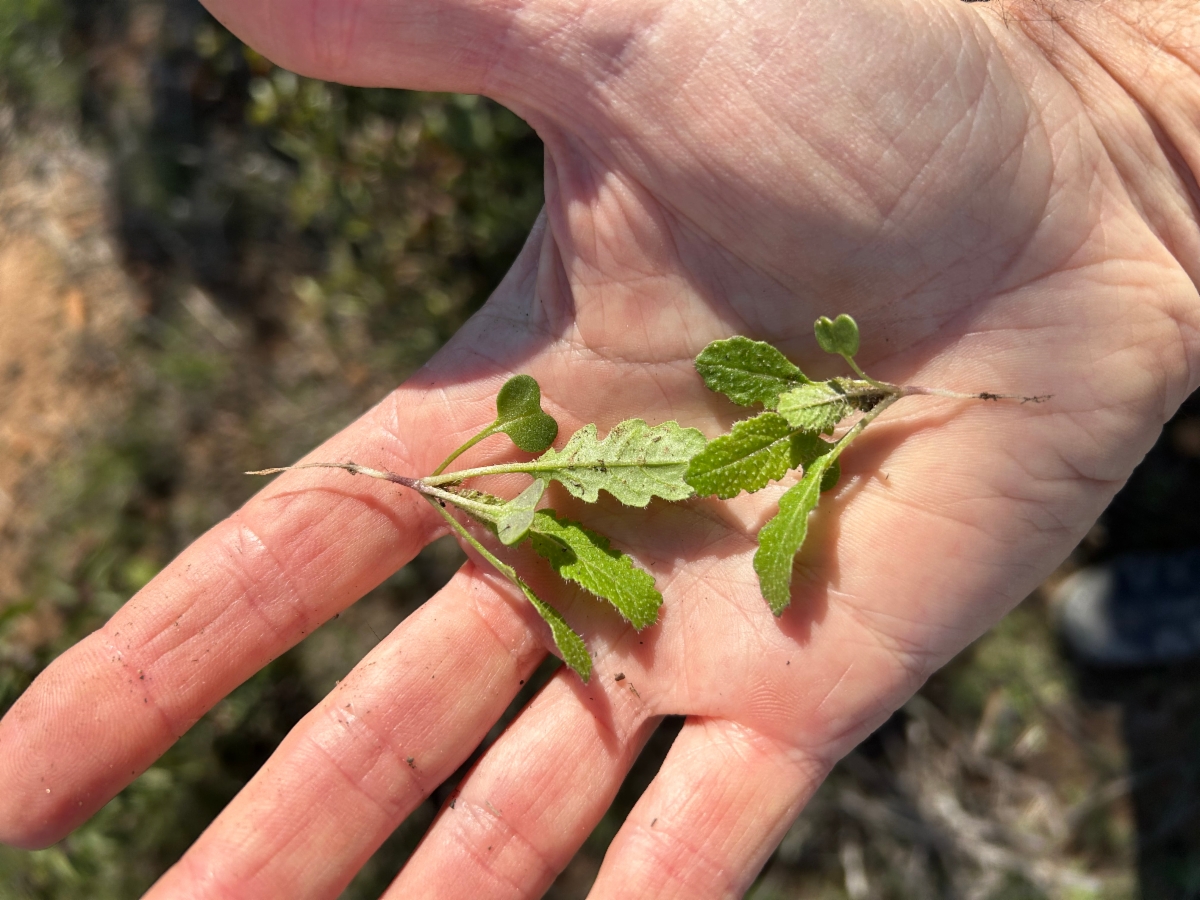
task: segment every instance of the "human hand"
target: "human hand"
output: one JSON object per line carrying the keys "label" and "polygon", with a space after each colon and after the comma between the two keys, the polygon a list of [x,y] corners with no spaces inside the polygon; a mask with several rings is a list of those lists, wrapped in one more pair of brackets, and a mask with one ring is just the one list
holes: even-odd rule
{"label": "human hand", "polygon": [[[487,92],[529,119],[547,143],[547,208],[518,261],[489,303],[419,375],[312,455],[421,475],[492,417],[495,388],[517,370],[537,376],[563,432],[637,415],[723,432],[738,412],[703,387],[690,361],[709,340],[739,332],[777,344],[812,375],[835,373],[810,337],[815,315],[852,312],[864,330],[860,359],[876,377],[953,388],[1055,394],[1047,406],[967,406],[957,401],[905,400],[883,416],[843,459],[842,487],[823,501],[795,578],[792,608],[775,620],[761,597],[750,564],[755,534],[780,492],[632,511],[607,504],[578,513],[647,565],[667,598],[658,625],[638,635],[583,597],[546,590],[589,643],[597,668],[588,686],[561,671],[466,778],[389,896],[538,896],[584,840],[661,715],[689,715],[662,769],[612,844],[594,896],[722,896],[743,890],[828,768],[946,661],[1024,596],[1077,541],[1198,379],[1197,226],[1187,181],[1200,153],[1177,106],[1196,95],[1195,15],[1177,4],[1178,28],[1145,38],[1108,6],[1053,22],[945,2],[786,2],[740,6],[631,2],[597,8],[556,0],[520,4],[226,0],[209,4],[232,28],[283,66],[354,83]],[[100,630],[53,663],[0,723],[0,839],[27,847],[52,842],[96,810],[234,686],[374,586],[445,529],[420,499],[383,484],[308,470],[283,476],[189,549]],[[440,593],[378,645],[307,718],[151,895],[333,897],[399,821],[468,756],[545,653],[549,635],[524,600],[484,566],[468,563]],[[1143,42],[1178,49],[1178,55],[1136,57]],[[504,451],[483,443],[471,461]]]}

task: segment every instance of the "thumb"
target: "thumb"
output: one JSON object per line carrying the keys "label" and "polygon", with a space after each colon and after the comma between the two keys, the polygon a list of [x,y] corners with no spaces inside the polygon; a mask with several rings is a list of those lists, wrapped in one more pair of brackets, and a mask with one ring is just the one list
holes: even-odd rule
{"label": "thumb", "polygon": [[570,44],[579,37],[579,13],[573,0],[353,0],[203,0],[209,11],[231,31],[277,64],[303,75],[354,85],[485,94],[520,107],[540,83],[561,81],[547,76],[546,67],[571,60]]}

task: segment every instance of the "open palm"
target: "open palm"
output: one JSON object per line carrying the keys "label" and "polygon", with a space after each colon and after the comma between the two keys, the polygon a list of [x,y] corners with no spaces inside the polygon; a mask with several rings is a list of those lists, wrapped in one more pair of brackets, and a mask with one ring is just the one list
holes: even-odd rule
{"label": "open palm", "polygon": [[[795,572],[792,607],[777,620],[761,597],[751,565],[756,535],[783,490],[632,511],[613,503],[580,509],[558,496],[556,506],[608,533],[653,573],[666,599],[657,626],[637,634],[593,601],[557,587],[536,559],[513,558],[586,639],[597,668],[589,685],[563,669],[467,777],[387,896],[538,897],[592,830],[649,733],[666,713],[689,716],[663,767],[612,844],[592,895],[709,897],[740,894],[831,765],[905,700],[929,674],[1016,604],[1076,543],[1198,380],[1200,305],[1193,281],[1199,242],[1181,163],[1166,150],[1172,132],[1118,114],[1133,102],[1048,39],[1067,26],[1004,18],[951,0],[711,3],[442,0],[211,0],[215,14],[279,64],[350,83],[489,93],[525,117],[546,141],[546,209],[511,272],[482,311],[412,380],[310,456],[422,475],[493,417],[495,389],[515,371],[535,375],[563,432],[635,416],[723,433],[740,411],[703,387],[690,362],[708,341],[738,333],[774,342],[811,375],[842,374],[810,337],[815,316],[851,312],[864,330],[860,360],[874,377],[953,389],[1054,394],[1042,407],[903,399],[844,457],[841,487],[823,502]],[[52,842],[96,810],[232,688],[403,565],[446,526],[418,497],[393,486],[320,470],[286,474],[190,548],[100,630],[51,665],[0,724],[0,839],[29,847]],[[396,825],[470,754],[545,654],[550,634],[521,596],[475,560],[381,643],[310,713],[151,896],[334,897]],[[470,464],[508,454],[499,438],[470,451]]]}

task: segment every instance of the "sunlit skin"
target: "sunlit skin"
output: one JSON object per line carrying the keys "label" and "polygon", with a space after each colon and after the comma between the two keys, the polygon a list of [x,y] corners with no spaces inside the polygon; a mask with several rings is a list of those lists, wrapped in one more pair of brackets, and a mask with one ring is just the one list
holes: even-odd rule
{"label": "sunlit skin", "polygon": [[[812,340],[814,317],[850,312],[863,330],[858,362],[877,379],[957,390],[1054,395],[1040,406],[913,397],[896,402],[844,455],[841,486],[824,499],[794,573],[792,606],[778,619],[765,606],[751,567],[755,536],[783,488],[731,500],[582,508],[551,490],[554,505],[606,532],[654,573],[665,599],[658,625],[637,634],[599,604],[563,589],[534,556],[508,556],[585,637],[596,664],[588,686],[562,669],[480,761],[387,894],[388,898],[539,897],[598,821],[648,734],[666,713],[688,717],[663,767],[612,842],[591,897],[738,897],[832,764],[885,719],[935,670],[1023,599],[1075,545],[1200,378],[1200,244],[1193,173],[1200,164],[1200,25],[1191,0],[963,4],[955,0],[765,0],[755,3],[538,0],[209,0],[214,14],[277,63],[307,75],[358,84],[487,93],[529,120],[546,143],[546,208],[510,273],[484,307],[424,369],[307,459],[347,460],[408,475],[425,474],[495,416],[494,394],[511,373],[533,374],[564,437],[584,423],[674,419],[717,436],[740,412],[701,383],[690,362],[709,341],[739,333],[774,343],[814,377],[850,373]],[[50,666],[0,723],[0,840],[30,848],[60,839],[134,778],[231,689],[395,571],[447,527],[419,496],[396,486],[327,469],[285,473],[187,550],[104,626]],[[147,896],[333,898],[392,829],[471,752],[548,650],[548,630],[508,583],[475,560],[383,641],[290,734],[259,773]],[[463,454],[461,466],[513,458],[500,435]],[[528,482],[516,477],[494,486],[511,496]]]}

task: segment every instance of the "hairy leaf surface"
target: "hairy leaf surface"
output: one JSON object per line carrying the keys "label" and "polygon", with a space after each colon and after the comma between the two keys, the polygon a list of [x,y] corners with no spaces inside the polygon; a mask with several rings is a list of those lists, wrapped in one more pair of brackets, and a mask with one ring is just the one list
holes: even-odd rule
{"label": "hairy leaf surface", "polygon": [[557,516],[552,510],[543,510],[535,515],[529,534],[533,548],[547,559],[561,577],[573,581],[593,594],[612,603],[626,620],[639,630],[655,623],[662,598],[650,574],[636,566],[630,557],[612,548],[606,538],[571,520]]}
{"label": "hairy leaf surface", "polygon": [[522,581],[518,580],[517,584],[533,606],[550,627],[554,641],[566,665],[578,674],[583,682],[587,682],[590,678],[592,662],[582,638],[569,626],[559,612],[536,596],[530,588]]}
{"label": "hairy leaf surface", "polygon": [[808,381],[801,371],[772,345],[740,336],[726,340],[714,341],[704,348],[695,361],[695,367],[710,389],[724,394],[736,403],[746,406],[758,403],[773,409],[781,393]]}
{"label": "hairy leaf surface", "polygon": [[699,496],[715,495],[722,499],[732,498],[742,491],[755,492],[770,482],[779,479],[791,469],[807,466],[811,461],[829,450],[833,446],[815,435],[797,431],[781,416],[768,412],[753,418],[735,423],[730,433],[716,438],[694,457],[688,468],[686,479]]}
{"label": "hairy leaf surface", "polygon": [[835,425],[852,412],[853,406],[846,394],[828,382],[813,382],[790,390],[779,398],[778,411],[792,427],[816,433],[829,432]]}
{"label": "hairy leaf surface", "polygon": [[689,462],[706,445],[705,437],[695,428],[685,428],[672,421],[652,427],[640,419],[630,419],[615,425],[604,439],[598,439],[595,424],[586,425],[574,434],[562,450],[551,450],[522,470],[559,481],[575,496],[588,502],[596,502],[599,490],[605,490],[622,503],[644,508],[654,496],[673,501],[686,499],[694,492],[684,479]]}
{"label": "hairy leaf surface", "polygon": [[791,602],[790,587],[795,554],[799,551],[807,535],[809,514],[816,508],[825,476],[831,462],[827,453],[815,460],[806,471],[802,480],[787,491],[780,499],[779,513],[760,530],[758,537],[759,547],[755,554],[753,564],[758,575],[763,595],[775,615],[780,615]]}
{"label": "hairy leaf surface", "polygon": [[505,432],[517,447],[528,452],[541,452],[549,448],[557,435],[558,427],[556,420],[540,408],[541,397],[539,383],[531,376],[522,374],[509,379],[502,387],[497,396],[497,418],[494,425],[495,430]]}
{"label": "hairy leaf surface", "polygon": [[782,416],[768,412],[735,423],[730,433],[714,439],[691,460],[685,478],[699,496],[714,495],[722,499],[729,499],[744,491],[753,492],[782,477],[792,467],[792,438],[794,430]]}

